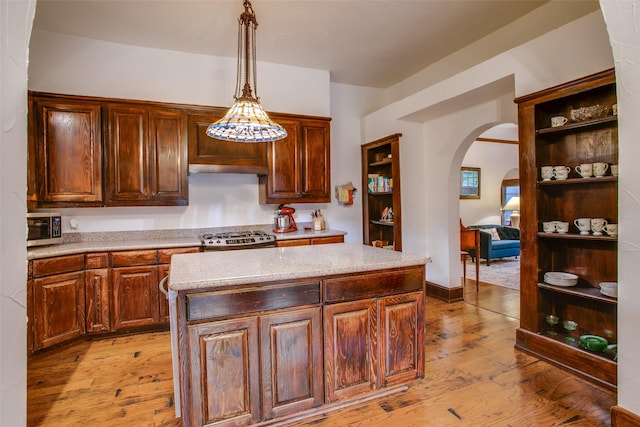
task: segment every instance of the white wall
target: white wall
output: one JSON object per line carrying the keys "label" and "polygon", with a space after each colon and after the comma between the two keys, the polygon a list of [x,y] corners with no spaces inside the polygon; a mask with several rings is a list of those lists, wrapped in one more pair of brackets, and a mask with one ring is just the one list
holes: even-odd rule
{"label": "white wall", "polygon": [[462,163],[463,167],[481,167],[481,199],[460,199],[460,217],[464,225],[485,224],[501,224],[501,184],[507,173],[518,167],[518,146],[514,144],[479,142],[474,142],[466,153]]}
{"label": "white wall", "polygon": [[362,141],[361,122],[361,117],[380,106],[383,90],[339,84],[331,84],[331,91],[331,156],[332,182],[333,186],[340,185],[350,182],[357,188],[353,205],[344,205],[335,203],[335,193],[333,203],[326,209],[330,228],[346,231],[345,241],[355,243],[362,243],[363,239],[362,220],[362,200],[363,192],[361,180],[361,154],[360,145],[366,141]]}
{"label": "white wall", "polygon": [[619,360],[618,367],[618,404],[640,416],[640,342],[638,338],[638,328],[640,324],[640,247],[640,182],[633,171],[637,170],[637,161],[640,157],[640,146],[637,142],[640,129],[640,43],[638,10],[640,6],[638,1],[608,1],[601,1],[601,6],[608,26],[615,62],[618,95],[619,117],[619,223],[620,228],[618,264],[619,268],[618,327]]}
{"label": "white wall", "polygon": [[26,425],[26,282],[27,276],[26,241],[26,153],[27,125],[27,82],[28,46],[35,9],[35,0],[15,2],[0,1],[0,51],[2,55],[0,66],[0,426],[17,427]]}

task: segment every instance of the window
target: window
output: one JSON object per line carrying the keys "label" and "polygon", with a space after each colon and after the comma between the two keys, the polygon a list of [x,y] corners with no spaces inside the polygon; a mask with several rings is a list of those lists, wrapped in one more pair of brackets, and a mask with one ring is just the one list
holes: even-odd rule
{"label": "window", "polygon": [[[510,197],[520,196],[519,179],[509,179],[507,180],[503,180],[501,190],[501,206],[505,206],[505,204],[512,198]],[[501,217],[502,225],[510,225],[510,218],[513,211],[511,210],[501,210]]]}
{"label": "window", "polygon": [[480,199],[480,185],[481,181],[480,176],[480,168],[461,167],[461,182],[460,199]]}

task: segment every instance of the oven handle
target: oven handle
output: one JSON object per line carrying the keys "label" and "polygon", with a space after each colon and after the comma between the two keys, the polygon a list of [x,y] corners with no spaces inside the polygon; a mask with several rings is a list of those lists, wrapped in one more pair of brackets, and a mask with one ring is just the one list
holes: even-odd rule
{"label": "oven handle", "polygon": [[159,289],[164,295],[167,300],[169,298],[168,294],[168,290],[169,289],[165,288],[166,283],[168,282],[169,276],[165,276],[159,283]]}

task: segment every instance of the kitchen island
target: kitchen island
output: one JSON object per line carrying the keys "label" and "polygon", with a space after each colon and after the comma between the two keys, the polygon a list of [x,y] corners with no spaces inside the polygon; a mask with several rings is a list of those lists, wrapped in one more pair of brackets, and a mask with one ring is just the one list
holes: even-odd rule
{"label": "kitchen island", "polygon": [[325,410],[365,397],[383,393],[391,387],[424,376],[424,289],[427,258],[355,244],[329,244],[322,245],[174,255],[171,261],[169,288],[174,376],[176,384],[176,408],[185,426],[234,426],[281,420]]}

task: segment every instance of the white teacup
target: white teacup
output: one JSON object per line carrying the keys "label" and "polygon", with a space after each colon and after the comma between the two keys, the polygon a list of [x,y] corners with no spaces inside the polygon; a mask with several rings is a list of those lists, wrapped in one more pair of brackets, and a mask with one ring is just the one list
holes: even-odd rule
{"label": "white teacup", "polygon": [[601,162],[595,162],[597,163],[593,163],[593,173],[595,177],[601,177],[605,175],[607,171],[609,166],[607,163]]}
{"label": "white teacup", "polygon": [[543,222],[543,231],[546,233],[552,233],[556,231],[556,224],[554,221],[551,221],[547,222]]}
{"label": "white teacup", "polygon": [[556,221],[556,229],[557,233],[564,234],[568,233],[569,229],[569,222]]}
{"label": "white teacup", "polygon": [[544,182],[545,181],[550,181],[553,177],[553,166],[542,166],[541,169],[541,176]]}
{"label": "white teacup", "polygon": [[551,118],[551,126],[553,127],[557,127],[565,125],[568,121],[568,120],[566,117],[562,116],[556,116]]}
{"label": "white teacup", "polygon": [[566,180],[568,177],[569,173],[572,169],[566,166],[555,166],[553,169],[553,176],[554,176],[556,180]]}
{"label": "white teacup", "polygon": [[591,228],[591,219],[589,218],[578,218],[574,220],[574,224],[578,229],[581,235],[588,235]]}
{"label": "white teacup", "polygon": [[610,169],[612,176],[618,176],[618,165],[616,164],[612,164],[611,166],[610,164]]}
{"label": "white teacup", "polygon": [[603,218],[592,218],[590,222],[591,226],[591,230],[594,236],[598,236],[602,235],[602,231],[604,230],[604,227],[608,225],[608,222]]}
{"label": "white teacup", "polygon": [[603,227],[604,232],[606,232],[609,236],[614,237],[616,237],[618,233],[618,225],[609,223]]}
{"label": "white teacup", "polygon": [[585,164],[581,164],[575,167],[574,170],[584,178],[589,178],[593,175],[592,170],[593,172],[593,167],[591,163],[587,163]]}

